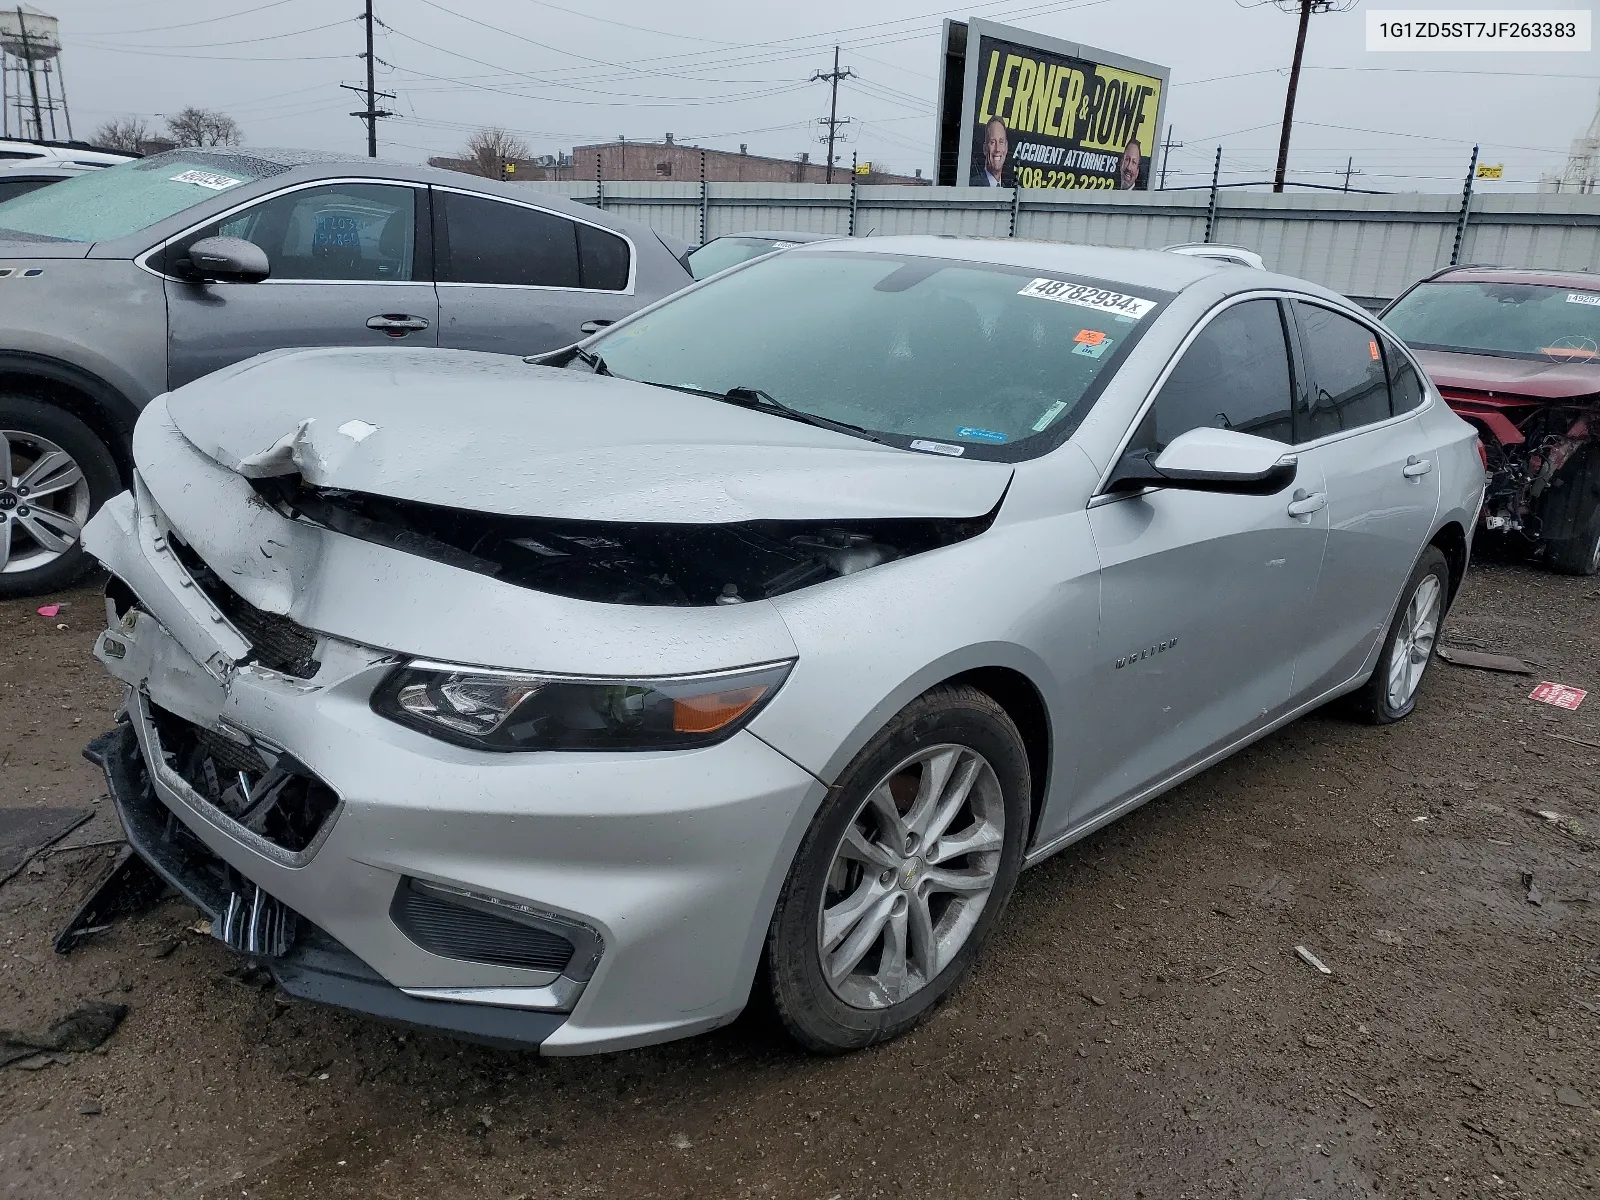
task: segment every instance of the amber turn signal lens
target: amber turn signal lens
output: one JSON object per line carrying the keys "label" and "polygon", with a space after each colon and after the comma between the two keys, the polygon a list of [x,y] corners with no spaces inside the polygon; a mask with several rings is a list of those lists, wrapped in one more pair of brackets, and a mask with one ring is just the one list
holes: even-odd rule
{"label": "amber turn signal lens", "polygon": [[719,692],[674,699],[673,715],[675,731],[683,733],[709,733],[717,731],[740,717],[761,700],[768,690],[767,685],[755,685]]}

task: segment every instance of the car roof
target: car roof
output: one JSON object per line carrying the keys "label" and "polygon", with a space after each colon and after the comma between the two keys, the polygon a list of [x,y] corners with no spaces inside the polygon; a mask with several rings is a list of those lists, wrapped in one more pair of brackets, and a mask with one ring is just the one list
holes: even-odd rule
{"label": "car roof", "polygon": [[[806,253],[897,253],[1054,271],[1116,281],[1174,293],[1224,272],[1237,272],[1241,282],[1256,288],[1264,286],[1264,272],[1212,259],[1163,251],[993,238],[967,238],[944,235],[897,235],[880,237],[830,240],[808,249]],[[1284,284],[1322,295],[1326,290],[1303,281],[1284,279]]]}
{"label": "car roof", "polygon": [[1525,284],[1600,291],[1600,273],[1473,266],[1447,269],[1424,282],[1468,282]]}

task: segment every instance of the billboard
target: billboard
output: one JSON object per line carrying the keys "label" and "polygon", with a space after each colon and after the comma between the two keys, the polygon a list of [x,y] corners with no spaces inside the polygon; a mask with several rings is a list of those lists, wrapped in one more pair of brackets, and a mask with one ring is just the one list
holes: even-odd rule
{"label": "billboard", "polygon": [[945,21],[939,112],[936,183],[947,186],[1095,189],[1149,189],[1170,72],[1165,67],[974,18],[967,22]]}

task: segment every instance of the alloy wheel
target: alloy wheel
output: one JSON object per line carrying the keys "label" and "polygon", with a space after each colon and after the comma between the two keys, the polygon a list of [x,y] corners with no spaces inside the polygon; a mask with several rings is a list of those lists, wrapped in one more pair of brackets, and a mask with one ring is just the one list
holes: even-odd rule
{"label": "alloy wheel", "polygon": [[1427,574],[1419,583],[1401,619],[1390,654],[1387,693],[1388,708],[1399,713],[1412,701],[1432,654],[1439,627],[1442,607],[1442,588],[1437,575]]}
{"label": "alloy wheel", "polygon": [[860,1009],[884,1008],[905,1000],[935,980],[968,941],[996,884],[1005,837],[1005,804],[999,777],[983,755],[965,745],[943,744],[919,750],[887,773],[869,792],[835,849],[818,915],[817,934],[822,973],[833,993],[846,1003]]}
{"label": "alloy wheel", "polygon": [[77,462],[61,447],[40,435],[23,431],[0,429],[0,573],[18,573],[36,570],[60,558],[77,544],[83,526],[89,517],[91,502],[90,486]]}

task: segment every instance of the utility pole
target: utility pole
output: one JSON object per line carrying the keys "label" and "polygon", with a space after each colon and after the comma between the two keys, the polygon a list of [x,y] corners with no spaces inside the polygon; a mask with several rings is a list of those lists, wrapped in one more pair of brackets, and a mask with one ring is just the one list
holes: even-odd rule
{"label": "utility pole", "polygon": [[340,84],[340,88],[366,94],[366,110],[349,114],[361,118],[367,123],[367,153],[370,158],[377,158],[376,120],[394,116],[393,111],[377,109],[376,104],[377,98],[395,99],[395,94],[377,91],[375,83],[374,25],[373,0],[366,0],[364,14],[366,46],[364,57],[366,61],[366,84],[364,89],[353,85]]}
{"label": "utility pole", "polygon": [[1287,92],[1273,191],[1278,194],[1284,192],[1285,180],[1295,106],[1309,24],[1315,0],[1299,0],[1300,17],[1295,50]]}
{"label": "utility pole", "polygon": [[1347,162],[1347,168],[1344,174],[1344,192],[1349,193],[1352,175],[1364,173],[1353,169],[1353,156],[1351,156]]}
{"label": "utility pole", "polygon": [[828,131],[824,140],[827,146],[826,182],[831,184],[833,177],[836,138],[838,126],[849,123],[850,118],[838,119],[837,114],[837,93],[840,80],[855,76],[850,69],[840,70],[839,63],[840,49],[835,46],[833,71],[826,73],[819,72],[814,74],[812,81],[829,81],[831,86],[830,112],[828,118],[817,123],[827,125]]}
{"label": "utility pole", "polygon": [[1163,153],[1158,190],[1164,190],[1171,150],[1184,147],[1184,143],[1173,141],[1173,126],[1169,124],[1167,137],[1162,146]]}

